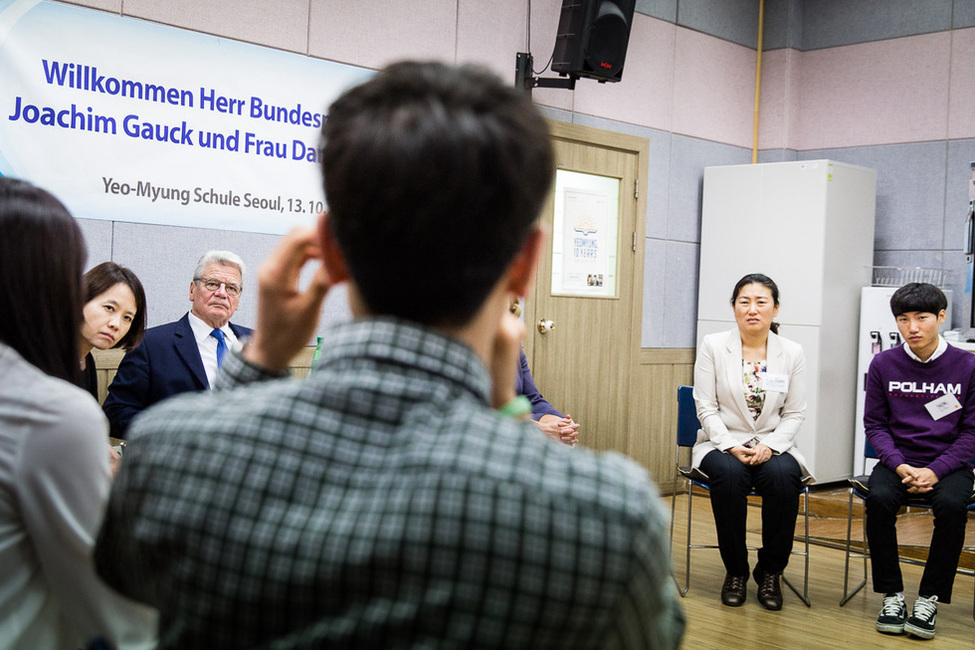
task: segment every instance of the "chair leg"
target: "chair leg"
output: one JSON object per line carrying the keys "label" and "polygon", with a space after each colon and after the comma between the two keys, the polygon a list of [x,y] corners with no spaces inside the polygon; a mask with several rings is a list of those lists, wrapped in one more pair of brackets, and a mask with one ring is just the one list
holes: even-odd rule
{"label": "chair leg", "polygon": [[804,570],[803,589],[801,594],[792,584],[784,574],[782,577],[784,582],[807,607],[811,607],[811,603],[808,597],[809,559],[809,491],[807,486],[803,491],[804,507],[804,535],[803,539],[804,543],[804,552],[800,554],[804,557]]}
{"label": "chair leg", "polygon": [[693,497],[693,484],[688,479],[687,484],[687,515],[686,528],[685,551],[685,580],[683,588],[679,590],[680,596],[684,597],[689,589],[690,563],[691,547],[690,548],[692,519]]}
{"label": "chair leg", "polygon": [[808,590],[809,568],[810,559],[809,538],[809,501],[810,493],[807,486],[805,490],[804,501],[805,505],[804,512],[804,571],[803,592],[802,599],[807,607],[812,607],[808,597]]}
{"label": "chair leg", "polygon": [[869,557],[869,548],[866,530],[866,526],[865,503],[864,504],[864,515],[861,519],[861,528],[862,548],[861,557],[863,564],[862,581],[862,585],[866,585],[868,572],[867,561]]}
{"label": "chair leg", "polygon": [[844,605],[865,586],[867,574],[866,559],[867,555],[866,550],[865,523],[864,524],[863,551],[861,555],[864,563],[863,567],[863,580],[852,590],[848,591],[849,583],[849,570],[851,551],[852,522],[854,490],[852,486],[849,489],[849,501],[848,510],[847,533],[845,549],[844,585],[843,590],[844,595],[839,604],[840,606]]}
{"label": "chair leg", "polygon": [[[674,555],[674,537],[676,508],[676,484],[672,492],[671,514],[670,523],[670,556],[673,561]],[[675,583],[675,587],[680,591],[680,584],[676,574],[676,567],[672,565],[672,569],[671,573]]]}
{"label": "chair leg", "polygon": [[[680,581],[676,573],[676,561],[672,571],[672,575],[677,591],[681,597],[685,596],[689,588],[689,571],[690,551],[689,547],[691,518],[691,482],[685,480],[687,487],[688,507],[686,550],[685,562],[684,585],[681,586]],[[676,498],[677,494],[675,489],[672,493],[671,526],[670,537],[671,557],[675,559],[674,550],[674,539],[676,508]]]}

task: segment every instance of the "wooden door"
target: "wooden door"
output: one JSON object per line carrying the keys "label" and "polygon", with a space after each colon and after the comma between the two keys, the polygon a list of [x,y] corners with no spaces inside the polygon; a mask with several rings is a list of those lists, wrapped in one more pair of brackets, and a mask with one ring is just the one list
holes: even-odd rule
{"label": "wooden door", "polygon": [[[611,215],[616,223],[614,272],[616,285],[610,295],[584,295],[552,287],[553,272],[560,274],[559,265],[566,263],[564,256],[553,261],[553,245],[564,233],[552,232],[557,201],[566,201],[565,194],[550,193],[541,217],[549,230],[533,293],[526,304],[527,350],[536,383],[542,393],[557,409],[571,414],[580,425],[580,444],[598,449],[627,450],[630,382],[637,362],[640,338],[645,199],[637,188],[644,186],[648,144],[646,140],[563,123],[551,123],[558,169],[609,179],[618,190],[618,214]],[[547,333],[539,333],[538,322],[551,320],[555,327]]]}

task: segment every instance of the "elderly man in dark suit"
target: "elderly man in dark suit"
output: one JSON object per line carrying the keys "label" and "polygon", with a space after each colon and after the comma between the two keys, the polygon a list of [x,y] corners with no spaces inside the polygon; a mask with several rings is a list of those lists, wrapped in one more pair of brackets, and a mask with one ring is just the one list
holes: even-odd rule
{"label": "elderly man in dark suit", "polygon": [[209,389],[227,350],[235,345],[241,337],[250,335],[251,330],[228,322],[238,308],[243,284],[244,265],[239,256],[227,251],[208,251],[198,262],[189,290],[189,299],[193,303],[190,311],[177,321],[157,326],[148,330],[141,344],[126,354],[110,387],[104,406],[114,436],[124,438],[131,421],[140,411],[168,397],[179,393]]}

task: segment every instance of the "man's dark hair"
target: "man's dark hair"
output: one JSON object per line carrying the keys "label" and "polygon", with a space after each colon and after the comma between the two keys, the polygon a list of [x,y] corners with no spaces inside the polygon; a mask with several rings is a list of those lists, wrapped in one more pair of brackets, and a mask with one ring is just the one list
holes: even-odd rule
{"label": "man's dark hair", "polygon": [[134,272],[113,262],[103,262],[86,272],[83,279],[83,304],[86,304],[117,284],[123,284],[129,287],[135,299],[136,311],[129,329],[125,336],[117,342],[114,348],[129,350],[137,346],[141,341],[146,328],[146,298],[142,284]]}
{"label": "man's dark hair", "polygon": [[891,310],[895,318],[905,313],[912,312],[923,312],[937,315],[949,305],[943,292],[937,286],[927,283],[914,283],[905,284],[893,294],[890,301]]}
{"label": "man's dark hair", "polygon": [[391,315],[428,325],[455,326],[469,322],[523,245],[538,216],[553,177],[554,163],[547,124],[523,92],[502,83],[494,74],[475,66],[454,67],[436,63],[401,62],[390,66],[365,83],[346,92],[331,105],[323,130],[322,172],[330,226],[368,310],[378,315]]}
{"label": "man's dark hair", "polygon": [[0,176],[0,315],[0,340],[18,352],[24,359],[49,375],[74,382],[81,370],[78,348],[83,306],[81,284],[86,248],[81,231],[65,207],[49,193],[26,182]]}

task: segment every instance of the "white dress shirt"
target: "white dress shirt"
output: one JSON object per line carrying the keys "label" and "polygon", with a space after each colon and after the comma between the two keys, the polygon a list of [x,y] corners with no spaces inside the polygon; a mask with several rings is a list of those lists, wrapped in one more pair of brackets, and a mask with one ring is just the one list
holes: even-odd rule
{"label": "white dress shirt", "polygon": [[943,337],[939,335],[939,343],[936,349],[926,361],[921,359],[911,350],[909,343],[905,341],[903,344],[903,348],[909,357],[921,363],[928,363],[933,361],[942,355],[946,351],[948,346],[947,342]]}
{"label": "white dress shirt", "polygon": [[[218,373],[217,354],[218,340],[210,334],[214,328],[206,323],[190,311],[188,319],[198,346],[209,386],[213,386]],[[229,323],[219,328],[224,334],[228,350],[233,349],[238,342],[237,338],[230,327]]]}

